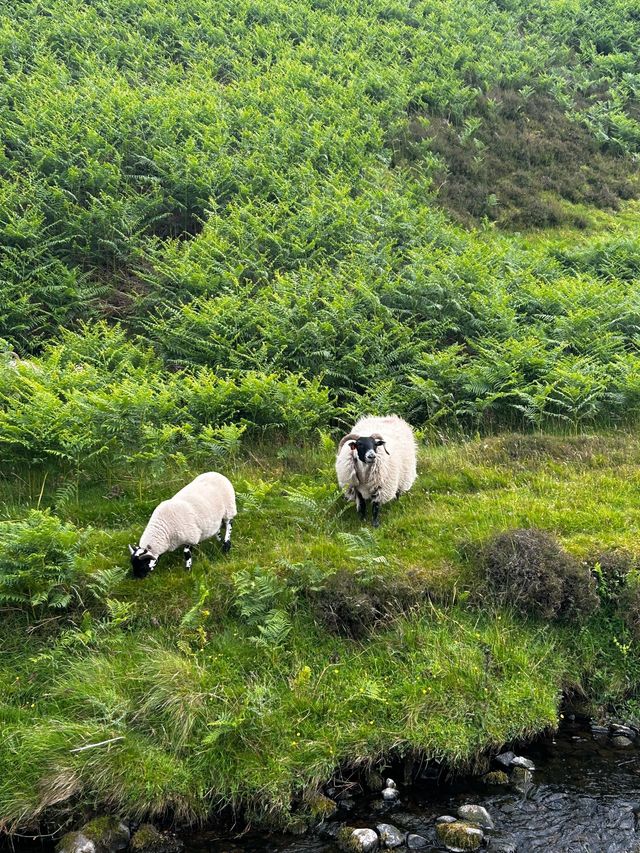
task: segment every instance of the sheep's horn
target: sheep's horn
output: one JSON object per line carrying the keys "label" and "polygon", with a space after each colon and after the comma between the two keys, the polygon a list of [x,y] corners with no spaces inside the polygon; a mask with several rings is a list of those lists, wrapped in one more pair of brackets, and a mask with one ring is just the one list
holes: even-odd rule
{"label": "sheep's horn", "polygon": [[351,433],[344,436],[340,441],[338,448],[338,453],[340,453],[344,445],[348,441],[353,440],[357,440],[360,436],[354,433]]}
{"label": "sheep's horn", "polygon": [[384,448],[387,455],[390,455],[388,449],[387,451],[386,442],[382,435],[378,433],[373,433],[370,437],[375,440],[381,442]]}

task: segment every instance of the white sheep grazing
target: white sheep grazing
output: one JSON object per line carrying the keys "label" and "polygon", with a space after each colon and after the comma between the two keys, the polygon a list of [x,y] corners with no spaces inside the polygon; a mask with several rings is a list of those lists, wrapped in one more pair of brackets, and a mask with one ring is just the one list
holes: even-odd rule
{"label": "white sheep grazing", "polygon": [[216,472],[208,472],[200,475],[171,498],[160,503],[154,510],[137,546],[129,546],[134,577],[142,578],[155,568],[160,556],[179,547],[183,547],[186,569],[191,568],[192,561],[191,547],[214,536],[220,540],[220,532],[223,522],[225,526],[223,552],[228,552],[231,547],[232,520],[236,515],[235,493],[231,482],[224,476]]}
{"label": "white sheep grazing", "polygon": [[339,486],[344,489],[347,499],[354,499],[358,511],[364,520],[366,516],[366,501],[370,498],[372,505],[372,522],[374,527],[378,527],[380,505],[388,502],[408,491],[416,480],[416,444],[412,428],[406,421],[395,415],[384,417],[363,417],[355,424],[353,431],[341,439],[335,465]]}

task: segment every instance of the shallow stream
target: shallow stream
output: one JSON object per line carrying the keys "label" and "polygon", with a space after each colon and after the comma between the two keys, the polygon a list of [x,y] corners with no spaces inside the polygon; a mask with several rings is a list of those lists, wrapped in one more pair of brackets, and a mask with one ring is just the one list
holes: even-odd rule
{"label": "shallow stream", "polygon": [[[275,834],[262,831],[233,835],[216,832],[180,833],[187,853],[337,853],[338,848],[331,836],[341,824],[372,829],[383,822],[423,837],[426,841],[417,853],[438,853],[447,849],[438,843],[435,830],[436,819],[443,815],[455,815],[462,804],[484,805],[494,821],[495,830],[487,833],[482,850],[525,853],[640,853],[640,738],[623,748],[616,747],[605,733],[596,740],[586,725],[573,722],[564,724],[555,737],[549,736],[518,750],[520,755],[532,760],[535,766],[530,785],[525,793],[508,785],[490,786],[475,777],[443,782],[442,775],[427,770],[423,779],[407,789],[400,787],[400,800],[390,805],[383,803],[379,793],[348,797],[338,813],[318,832],[300,836]],[[6,847],[6,838],[0,849],[12,849],[18,853],[48,853],[54,849],[51,842],[42,845],[15,838],[13,847]],[[407,847],[397,847],[395,853],[406,853]]]}
{"label": "shallow stream", "polygon": [[[421,853],[433,853],[447,849],[438,844],[435,832],[435,819],[442,815],[456,815],[458,807],[466,803],[480,804],[488,810],[495,824],[495,834],[487,835],[488,851],[517,847],[518,853],[545,851],[555,853],[640,853],[640,834],[636,813],[640,808],[640,745],[617,748],[606,738],[596,742],[587,726],[569,722],[553,737],[547,737],[518,752],[536,763],[531,785],[526,794],[505,786],[488,786],[479,780],[461,779],[453,783],[419,782],[408,791],[402,791],[399,803],[384,808],[379,794],[357,797],[350,803],[350,811],[341,810],[330,823],[342,821],[352,826],[374,828],[381,821],[423,836],[428,843]],[[336,853],[337,849],[332,839],[316,835],[297,837],[250,833],[236,840],[217,838],[214,833],[183,837],[192,853]]]}

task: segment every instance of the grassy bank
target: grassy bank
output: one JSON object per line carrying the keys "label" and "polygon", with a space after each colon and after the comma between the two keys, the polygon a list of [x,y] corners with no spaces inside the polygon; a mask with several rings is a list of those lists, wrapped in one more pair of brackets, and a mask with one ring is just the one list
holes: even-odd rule
{"label": "grassy bank", "polygon": [[[409,495],[384,511],[383,527],[374,533],[360,528],[352,508],[345,508],[334,487],[330,443],[309,447],[260,448],[220,465],[238,485],[240,510],[232,553],[224,559],[214,541],[198,549],[192,574],[184,572],[178,554],[163,559],[158,570],[142,583],[126,577],[127,542],[136,540],[153,505],[188,477],[187,470],[151,482],[122,478],[116,488],[94,483],[71,495],[49,481],[3,480],[3,513],[22,518],[36,506],[73,525],[75,572],[67,610],[5,604],[2,610],[0,673],[0,819],[5,828],[27,827],[46,817],[76,816],[83,807],[114,809],[130,816],[162,815],[180,820],[203,819],[229,803],[252,818],[287,825],[293,812],[311,814],[315,790],[339,767],[375,762],[384,755],[421,751],[459,766],[472,766],[486,749],[554,725],[563,689],[584,689],[594,702],[633,710],[638,667],[632,639],[619,619],[604,607],[583,626],[538,621],[494,607],[488,599],[475,547],[505,528],[537,526],[556,532],[567,550],[593,562],[604,548],[636,549],[640,512],[636,498],[639,480],[640,442],[630,435],[570,437],[508,435],[422,449],[419,481]],[[71,750],[112,738],[120,740],[78,752]]]}

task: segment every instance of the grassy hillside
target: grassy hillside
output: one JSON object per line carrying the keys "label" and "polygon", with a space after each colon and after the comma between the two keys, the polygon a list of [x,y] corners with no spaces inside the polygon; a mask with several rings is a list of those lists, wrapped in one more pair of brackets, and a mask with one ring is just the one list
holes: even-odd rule
{"label": "grassy hillside", "polygon": [[[194,820],[229,802],[253,818],[283,825],[314,813],[316,788],[340,765],[369,764],[384,755],[423,751],[458,765],[473,765],[485,749],[554,724],[561,691],[571,688],[632,714],[640,674],[630,632],[618,614],[606,605],[580,629],[574,621],[530,620],[491,601],[475,551],[492,534],[506,528],[536,526],[558,531],[565,546],[593,567],[604,551],[636,546],[640,515],[635,503],[640,445],[634,438],[529,439],[515,436],[436,448],[421,454],[421,478],[406,499],[384,510],[383,527],[373,535],[339,497],[331,479],[332,452],[283,446],[278,453],[258,450],[253,462],[226,460],[225,468],[238,485],[240,510],[231,555],[224,559],[216,542],[197,548],[193,573],[185,573],[179,553],[163,559],[155,573],[142,583],[126,577],[126,543],[136,539],[156,499],[169,495],[188,473],[149,484],[126,481],[109,494],[104,485],[56,496],[37,483],[23,489],[15,515],[37,504],[26,522],[3,525],[0,570],[10,572],[12,559],[22,567],[13,605],[4,607],[1,669],[0,810],[5,826],[28,825],[43,815],[64,817],[84,803],[137,816],[152,814]],[[50,566],[48,609],[38,571],[44,549]],[[80,752],[71,750],[113,738],[121,740]],[[4,487],[7,500],[15,501],[15,488]]]}
{"label": "grassy hillside", "polygon": [[[200,820],[228,804],[282,825],[313,812],[313,792],[336,768],[418,749],[468,767],[489,747],[553,724],[563,689],[582,691],[594,704],[638,714],[635,644],[640,633],[635,495],[640,449],[633,435],[640,408],[640,235],[638,198],[640,18],[632,0],[506,2],[279,0],[18,0],[0,22],[0,828],[25,828],[100,808]],[[365,411],[393,411],[410,419],[421,438],[421,480],[406,500],[385,510],[381,531],[362,530],[337,495],[332,466],[335,437]],[[143,584],[126,577],[127,543],[136,539],[154,505],[201,470],[225,470],[238,487],[240,510],[233,556],[223,560],[214,543],[201,548],[191,575],[172,556]],[[498,531],[533,526],[557,533],[576,574],[597,578],[599,597],[580,622],[564,599],[552,620],[496,597],[487,580],[482,547]],[[113,737],[112,745],[71,751]]]}

